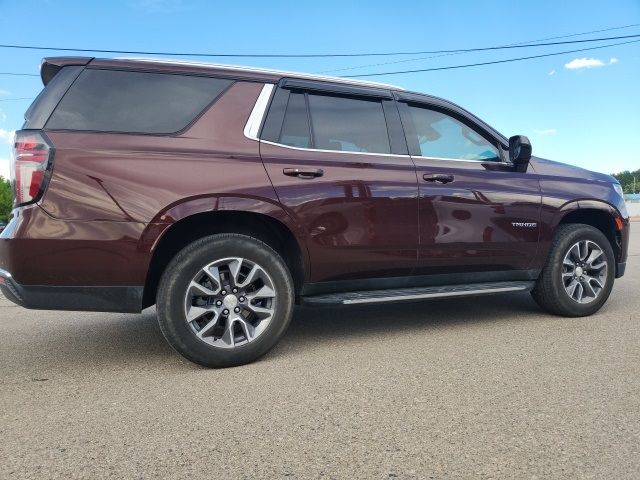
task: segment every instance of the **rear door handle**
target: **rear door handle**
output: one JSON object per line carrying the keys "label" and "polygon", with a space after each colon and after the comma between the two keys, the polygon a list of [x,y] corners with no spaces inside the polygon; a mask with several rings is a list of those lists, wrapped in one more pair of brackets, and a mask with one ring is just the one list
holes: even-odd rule
{"label": "rear door handle", "polygon": [[454,180],[454,176],[449,174],[424,174],[423,177],[424,180],[430,182],[437,182],[445,184],[448,183],[452,182]]}
{"label": "rear door handle", "polygon": [[304,168],[283,168],[283,174],[288,176],[301,178],[302,179],[311,179],[323,176],[324,172],[322,169]]}

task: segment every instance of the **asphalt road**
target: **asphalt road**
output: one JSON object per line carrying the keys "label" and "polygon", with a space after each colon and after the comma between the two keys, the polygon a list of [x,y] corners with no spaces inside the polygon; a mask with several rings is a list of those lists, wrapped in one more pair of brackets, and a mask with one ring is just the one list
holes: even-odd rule
{"label": "asphalt road", "polygon": [[284,340],[266,358],[252,365],[226,370],[207,370],[186,362],[166,345],[151,309],[140,315],[27,311],[0,300],[0,478],[349,478],[640,478],[640,224],[635,223],[627,275],[616,283],[612,296],[601,312],[590,318],[564,319],[542,313],[527,294],[368,307],[321,310],[299,309]]}

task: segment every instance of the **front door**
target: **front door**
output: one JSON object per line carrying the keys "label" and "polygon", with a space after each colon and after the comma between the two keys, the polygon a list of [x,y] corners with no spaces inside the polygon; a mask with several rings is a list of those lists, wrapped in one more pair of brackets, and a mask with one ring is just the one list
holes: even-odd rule
{"label": "front door", "polygon": [[537,250],[540,222],[541,194],[537,176],[530,167],[525,172],[519,172],[507,161],[504,148],[499,140],[464,116],[451,110],[427,104],[399,103],[403,121],[407,130],[407,139],[417,170],[419,185],[420,223],[420,241],[417,274],[453,274],[451,281],[523,279],[532,273],[528,271]]}
{"label": "front door", "polygon": [[396,106],[392,98],[376,98],[372,91],[363,96],[354,88],[343,94],[297,88],[277,88],[262,132],[260,146],[261,155],[280,202],[304,229],[310,258],[310,281],[354,280],[366,278],[410,275],[416,264],[418,240],[418,188],[414,164],[408,154]]}

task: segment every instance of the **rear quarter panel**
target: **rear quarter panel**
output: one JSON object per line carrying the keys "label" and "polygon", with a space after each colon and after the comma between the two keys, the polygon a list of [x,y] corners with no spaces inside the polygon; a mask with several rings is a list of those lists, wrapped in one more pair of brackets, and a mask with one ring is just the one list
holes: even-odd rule
{"label": "rear quarter panel", "polygon": [[244,137],[242,133],[245,122],[262,85],[258,83],[236,82],[220,99],[189,128],[180,135],[169,136],[47,131],[56,149],[52,178],[41,204],[42,208],[55,218],[67,220],[129,221],[147,223],[161,221],[162,214],[180,202],[217,193],[275,200],[275,194],[260,159],[258,143]]}

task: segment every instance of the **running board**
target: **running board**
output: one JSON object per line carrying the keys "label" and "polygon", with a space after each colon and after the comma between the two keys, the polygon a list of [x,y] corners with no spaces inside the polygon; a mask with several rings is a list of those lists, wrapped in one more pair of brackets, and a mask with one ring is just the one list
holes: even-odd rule
{"label": "running board", "polygon": [[303,304],[316,306],[341,304],[345,305],[383,303],[436,298],[459,297],[493,294],[518,291],[527,291],[532,289],[535,283],[530,281],[521,281],[519,282],[502,282],[426,287],[346,292],[311,296],[306,296],[301,299]]}

